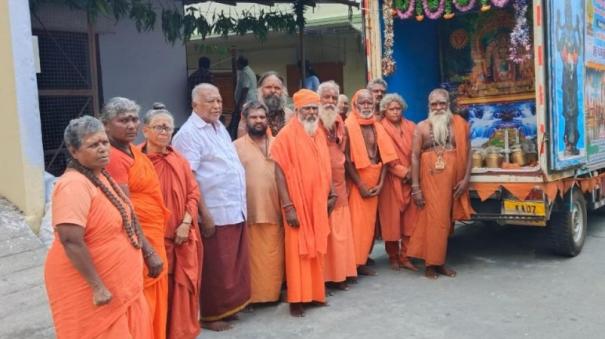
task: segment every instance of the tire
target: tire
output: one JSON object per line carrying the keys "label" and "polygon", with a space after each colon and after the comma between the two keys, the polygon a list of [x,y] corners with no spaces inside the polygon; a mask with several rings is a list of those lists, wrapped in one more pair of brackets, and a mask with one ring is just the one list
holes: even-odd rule
{"label": "tire", "polygon": [[562,211],[553,212],[549,221],[549,230],[552,249],[556,254],[571,257],[578,255],[582,250],[585,240],[587,232],[587,222],[586,201],[582,193],[575,188],[572,192],[571,203],[569,193],[564,197],[562,205]]}

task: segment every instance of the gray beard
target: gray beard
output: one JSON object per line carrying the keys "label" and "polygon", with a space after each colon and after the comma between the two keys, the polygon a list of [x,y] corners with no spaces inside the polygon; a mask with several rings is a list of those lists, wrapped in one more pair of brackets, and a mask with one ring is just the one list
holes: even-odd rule
{"label": "gray beard", "polygon": [[282,110],[285,106],[285,102],[284,98],[276,95],[270,95],[268,96],[263,98],[263,103],[266,105],[270,112],[274,114]]}
{"label": "gray beard", "polygon": [[337,119],[338,113],[336,109],[327,109],[323,107],[325,106],[320,106],[319,112],[319,116],[325,128],[329,130],[331,130],[334,126],[335,122]]}
{"label": "gray beard", "polygon": [[305,131],[309,136],[313,136],[316,134],[318,126],[319,119],[313,121],[307,120],[305,120],[299,117],[299,120],[303,126],[303,127]]}
{"label": "gray beard", "polygon": [[447,145],[450,138],[450,131],[449,126],[452,120],[453,114],[448,108],[447,110],[437,111],[430,111],[428,120],[431,124],[434,141],[437,145],[443,146]]}

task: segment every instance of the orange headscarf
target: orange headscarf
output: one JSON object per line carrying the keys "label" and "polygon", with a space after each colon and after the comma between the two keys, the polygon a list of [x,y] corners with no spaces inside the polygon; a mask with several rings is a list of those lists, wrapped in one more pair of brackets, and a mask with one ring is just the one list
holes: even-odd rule
{"label": "orange headscarf", "polygon": [[382,163],[385,164],[393,161],[398,158],[395,149],[391,140],[381,124],[376,121],[374,117],[366,118],[361,117],[360,113],[356,106],[358,95],[363,90],[358,90],[352,98],[352,110],[345,122],[349,138],[351,159],[354,164],[356,169],[362,169],[371,165],[366,146],[361,129],[360,125],[374,125],[376,136],[376,140]]}
{"label": "orange headscarf", "polygon": [[359,89],[361,90],[356,91],[354,95],[351,100],[351,112],[349,116],[352,114],[356,116],[357,120],[360,125],[370,125],[374,123],[376,121],[374,115],[370,116],[372,117],[366,118],[362,117],[360,112],[357,107],[358,96],[359,96],[362,91],[364,91],[364,89]]}
{"label": "orange headscarf", "polygon": [[294,94],[292,98],[293,98],[293,102],[296,109],[299,109],[305,106],[313,104],[318,105],[320,104],[320,96],[316,92],[306,89],[301,89]]}

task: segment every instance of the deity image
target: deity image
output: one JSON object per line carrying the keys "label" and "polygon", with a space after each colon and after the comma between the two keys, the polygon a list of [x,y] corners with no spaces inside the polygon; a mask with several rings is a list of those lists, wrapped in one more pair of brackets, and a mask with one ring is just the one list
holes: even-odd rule
{"label": "deity image", "polygon": [[[579,14],[575,18],[575,26],[571,17],[572,9],[570,0],[566,0],[565,7],[565,14],[557,10],[556,21],[556,28],[555,37],[560,48],[559,52],[563,67],[562,71],[563,105],[563,115],[565,122],[564,136],[565,144],[565,155],[577,155],[581,153],[576,146],[579,140],[578,119],[579,110],[578,93],[579,88],[578,77],[578,61],[580,53],[580,49],[583,44],[581,27]],[[565,22],[561,22],[561,15],[565,16]]]}

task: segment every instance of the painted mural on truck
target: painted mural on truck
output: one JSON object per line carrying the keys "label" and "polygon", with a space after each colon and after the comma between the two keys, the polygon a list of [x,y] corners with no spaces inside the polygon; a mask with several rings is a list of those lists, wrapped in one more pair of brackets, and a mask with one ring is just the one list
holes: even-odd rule
{"label": "painted mural on truck", "polygon": [[[512,6],[502,9],[494,9],[487,12],[468,13],[442,22],[440,38],[442,81],[454,98],[456,111],[467,117],[470,126],[472,151],[484,158],[490,153],[496,153],[503,156],[503,162],[498,167],[509,169],[513,168],[508,157],[514,148],[522,148],[526,154],[537,154],[536,139],[537,132],[535,94],[535,78],[533,57],[515,63],[510,57],[511,44],[510,35],[516,22]],[[528,24],[532,26],[532,16],[530,10],[527,14]],[[516,168],[527,166],[535,166],[535,162],[528,162]]]}
{"label": "painted mural on truck", "polygon": [[585,120],[583,87],[584,83],[584,1],[561,0],[549,2],[550,18],[549,36],[550,54],[550,80],[551,132],[551,155],[550,159],[552,169],[559,170],[579,166],[585,164],[587,157],[584,124]]}
{"label": "painted mural on truck", "polygon": [[585,50],[586,54],[585,85],[585,97],[584,104],[586,116],[585,126],[587,145],[588,160],[590,164],[594,164],[605,163],[605,0],[586,0]]}

